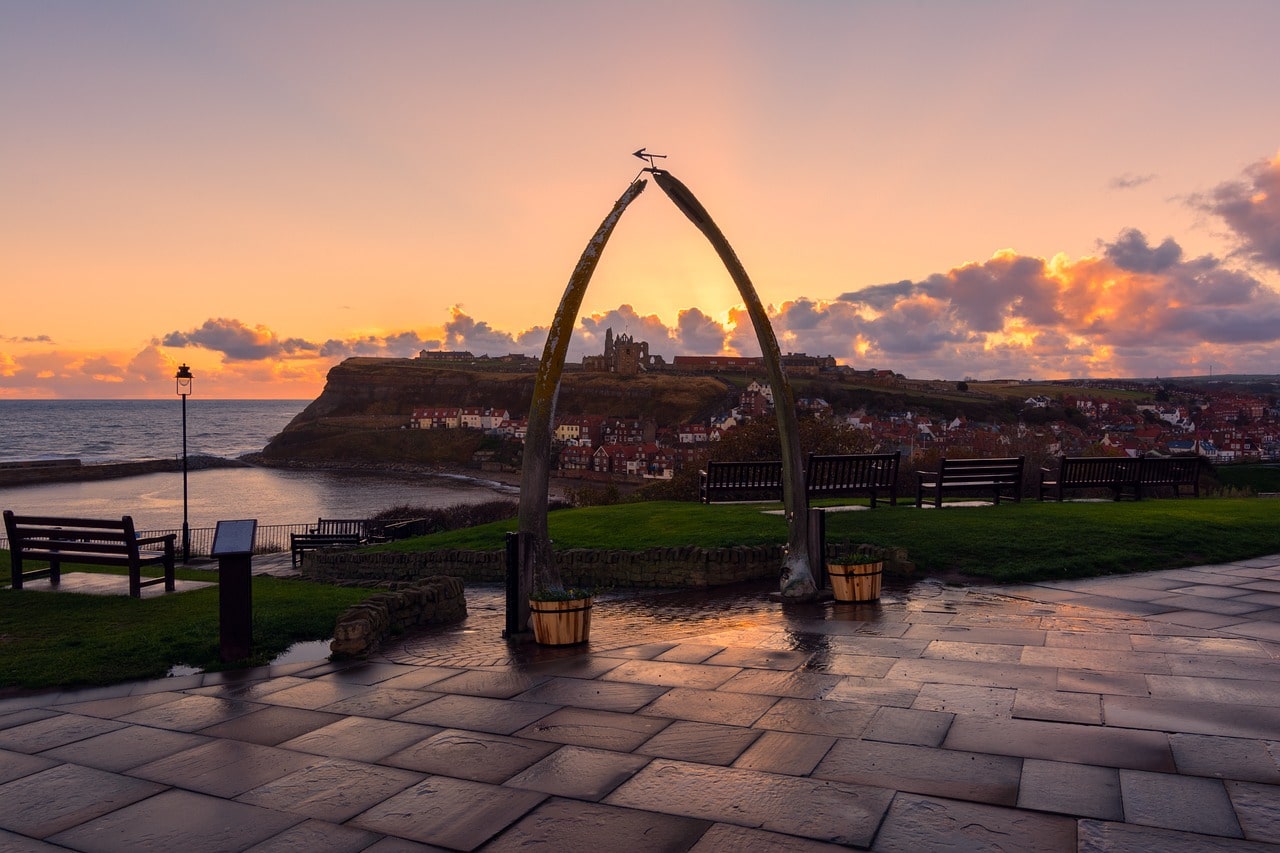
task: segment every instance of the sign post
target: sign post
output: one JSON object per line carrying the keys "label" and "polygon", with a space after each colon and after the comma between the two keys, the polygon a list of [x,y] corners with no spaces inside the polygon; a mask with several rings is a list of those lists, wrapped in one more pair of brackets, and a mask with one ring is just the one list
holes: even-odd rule
{"label": "sign post", "polygon": [[217,521],[211,554],[219,560],[220,655],[223,662],[241,661],[250,656],[252,643],[251,560],[256,533],[257,519]]}

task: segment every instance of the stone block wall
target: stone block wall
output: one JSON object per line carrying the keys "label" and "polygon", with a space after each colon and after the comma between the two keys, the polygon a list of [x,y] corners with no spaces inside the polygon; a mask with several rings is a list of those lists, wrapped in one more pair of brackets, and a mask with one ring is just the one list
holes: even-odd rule
{"label": "stone block wall", "polygon": [[[778,544],[711,549],[687,547],[624,551],[586,549],[558,551],[555,555],[563,580],[567,585],[606,588],[703,588],[750,580],[776,578],[782,564],[784,548]],[[414,553],[373,552],[363,553],[347,550],[305,552],[301,569],[305,578],[328,582],[362,582],[411,581],[435,575],[449,575],[471,583],[503,583],[506,571],[504,551],[467,551],[457,550]]]}
{"label": "stone block wall", "polygon": [[373,595],[343,612],[338,618],[330,647],[333,654],[339,657],[360,657],[366,655],[390,635],[421,625],[451,623],[463,619],[467,615],[463,581],[455,577],[436,576],[423,579],[411,585]]}

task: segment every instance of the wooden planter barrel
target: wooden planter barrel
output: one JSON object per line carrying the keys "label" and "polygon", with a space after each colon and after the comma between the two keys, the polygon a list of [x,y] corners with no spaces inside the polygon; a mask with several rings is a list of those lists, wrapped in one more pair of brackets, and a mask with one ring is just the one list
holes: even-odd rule
{"label": "wooden planter barrel", "polygon": [[592,598],[553,601],[531,600],[530,604],[535,641],[540,644],[557,646],[578,644],[587,642],[589,634],[591,616]]}
{"label": "wooden planter barrel", "polygon": [[860,603],[876,601],[880,598],[884,562],[880,561],[872,563],[850,564],[828,563],[828,573],[836,600]]}

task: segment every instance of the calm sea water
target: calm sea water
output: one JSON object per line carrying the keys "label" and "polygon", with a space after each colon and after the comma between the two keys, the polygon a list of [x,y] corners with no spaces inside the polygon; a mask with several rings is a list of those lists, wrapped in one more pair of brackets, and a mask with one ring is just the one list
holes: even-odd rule
{"label": "calm sea water", "polygon": [[[261,468],[232,468],[188,472],[188,516],[191,527],[212,527],[218,520],[256,518],[260,525],[312,522],[319,517],[358,518],[398,505],[443,506],[516,496],[518,489],[483,480],[417,475],[352,474],[317,471],[285,471]],[[88,463],[181,457],[181,401],[0,401],[0,461],[76,458]],[[0,508],[22,513],[86,517],[117,517],[129,513],[140,529],[175,528],[182,524],[183,494],[181,473],[164,473],[93,482],[48,484],[0,488]],[[309,401],[216,401],[188,399],[188,454],[233,458],[260,451]]]}

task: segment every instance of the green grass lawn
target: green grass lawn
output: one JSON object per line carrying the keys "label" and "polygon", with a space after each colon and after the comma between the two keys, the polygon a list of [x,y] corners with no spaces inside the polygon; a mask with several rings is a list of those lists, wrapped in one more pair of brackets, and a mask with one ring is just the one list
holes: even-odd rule
{"label": "green grass lawn", "polygon": [[[40,688],[111,684],[134,679],[163,677],[175,664],[213,670],[224,668],[219,653],[218,589],[209,588],[148,599],[42,591],[0,589],[0,687]],[[372,590],[350,589],[263,576],[253,578],[253,658],[236,665],[255,665],[268,662],[296,642],[329,638],[339,612],[370,594]],[[179,570],[179,578],[210,581],[209,573]],[[97,567],[64,565],[63,571],[105,571]],[[6,567],[8,552],[0,552]]]}
{"label": "green grass lawn", "polygon": [[[1149,500],[1134,502],[1003,503],[998,507],[958,507],[922,511],[906,506],[892,508],[882,504],[873,511],[832,512],[827,515],[828,540],[905,548],[921,574],[948,575],[959,573],[1002,582],[1069,578],[1205,564],[1280,552],[1280,501],[1265,499],[1212,499]],[[782,516],[762,514],[762,504],[709,505],[671,502],[648,502],[550,512],[548,527],[556,548],[639,549],[688,545],[715,547],[785,542],[786,528]],[[505,531],[517,529],[514,520],[397,542],[381,547],[390,550],[501,549]]]}
{"label": "green grass lawn", "polygon": [[[828,540],[905,548],[921,576],[967,575],[1002,582],[1060,579],[1207,564],[1280,553],[1280,499],[1204,498],[1061,504],[1030,502],[983,507],[919,511],[907,506],[856,512],[832,512],[827,515]],[[218,593],[210,589],[148,599],[0,589],[0,688],[92,685],[164,676],[174,664],[218,669]],[[589,548],[631,550],[688,545],[714,547],[785,542],[787,530],[782,516],[763,514],[764,505],[708,505],[668,502],[650,502],[554,511],[548,519],[556,549]],[[267,662],[294,642],[330,637],[338,613],[371,591],[256,576],[253,591],[253,664]],[[378,546],[385,550],[503,549],[505,532],[517,528],[514,520]],[[179,570],[179,577],[209,581],[209,573]],[[64,570],[105,570],[68,566]]]}

